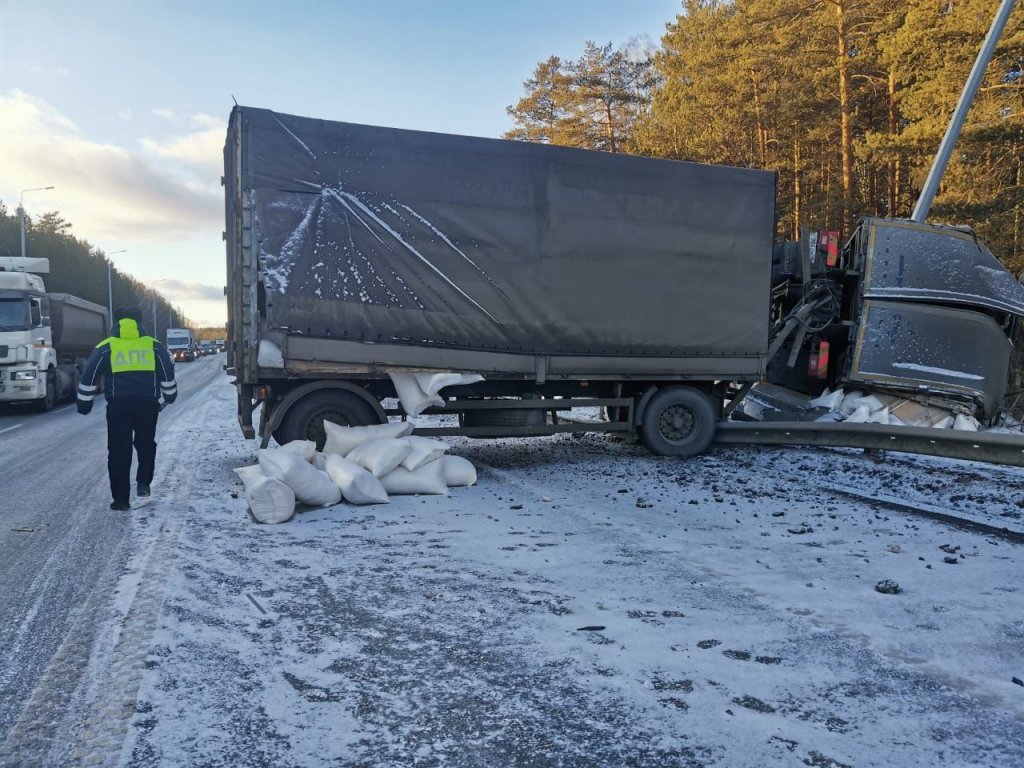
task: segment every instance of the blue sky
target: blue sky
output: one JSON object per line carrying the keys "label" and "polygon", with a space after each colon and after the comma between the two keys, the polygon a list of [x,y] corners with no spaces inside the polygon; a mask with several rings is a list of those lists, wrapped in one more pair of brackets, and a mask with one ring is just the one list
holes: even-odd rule
{"label": "blue sky", "polygon": [[56,190],[25,195],[29,216],[57,208],[72,221],[74,234],[109,252],[127,247],[128,253],[112,257],[119,268],[147,282],[164,278],[159,289],[201,323],[222,322],[225,313],[216,296],[224,282],[219,154],[232,95],[242,104],[320,118],[494,137],[511,127],[504,108],[519,99],[522,83],[547,56],[578,57],[587,39],[619,45],[638,35],[656,43],[682,6],[680,0],[528,0],[500,2],[458,0],[365,2],[225,2],[97,0],[0,0],[0,198],[13,209],[21,189],[53,184]]}

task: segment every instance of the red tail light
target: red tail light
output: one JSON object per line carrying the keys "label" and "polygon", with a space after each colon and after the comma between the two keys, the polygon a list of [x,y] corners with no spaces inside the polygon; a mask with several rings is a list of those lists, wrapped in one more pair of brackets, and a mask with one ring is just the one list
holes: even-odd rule
{"label": "red tail light", "polygon": [[826,253],[826,263],[829,268],[838,266],[839,232],[822,230],[819,234],[818,246],[819,250]]}
{"label": "red tail light", "polygon": [[808,376],[815,379],[824,380],[828,378],[828,371],[830,352],[830,343],[823,340],[819,342],[817,350],[812,349],[809,356],[808,367]]}

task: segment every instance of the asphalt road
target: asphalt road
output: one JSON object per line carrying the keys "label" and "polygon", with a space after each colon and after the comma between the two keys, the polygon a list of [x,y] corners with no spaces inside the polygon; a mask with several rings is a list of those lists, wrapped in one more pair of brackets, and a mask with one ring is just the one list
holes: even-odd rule
{"label": "asphalt road", "polygon": [[[0,649],[0,744],[4,740],[72,627],[76,624],[102,576],[119,567],[115,557],[131,520],[130,514],[112,512],[106,470],[105,402],[100,397],[88,418],[79,415],[73,403],[62,403],[45,415],[21,408],[6,407],[0,415],[0,463],[4,501],[0,508]],[[156,441],[177,419],[189,417],[189,399],[223,373],[223,354],[176,366],[179,396],[177,402],[161,414]],[[160,495],[161,458],[158,446],[154,495]],[[66,674],[75,675],[82,671],[73,664]],[[78,681],[68,679],[66,688],[71,691]],[[83,665],[89,649],[79,649]]]}

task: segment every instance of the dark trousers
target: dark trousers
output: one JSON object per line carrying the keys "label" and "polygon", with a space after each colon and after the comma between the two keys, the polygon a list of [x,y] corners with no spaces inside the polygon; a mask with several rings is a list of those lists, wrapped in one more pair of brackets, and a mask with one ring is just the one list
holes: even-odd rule
{"label": "dark trousers", "polygon": [[154,400],[138,400],[114,398],[108,402],[106,412],[108,432],[108,471],[112,497],[115,502],[129,503],[131,490],[130,479],[133,444],[138,457],[137,483],[151,484],[154,472],[156,449],[155,435],[158,413],[158,403]]}

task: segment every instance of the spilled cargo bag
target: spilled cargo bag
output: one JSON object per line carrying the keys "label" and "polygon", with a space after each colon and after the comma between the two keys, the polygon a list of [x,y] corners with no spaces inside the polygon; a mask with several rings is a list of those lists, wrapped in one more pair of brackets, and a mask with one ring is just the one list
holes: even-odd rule
{"label": "spilled cargo bag", "polygon": [[325,460],[325,469],[329,477],[339,488],[345,500],[349,503],[359,505],[385,503],[389,501],[388,496],[380,481],[370,471],[358,464],[343,457],[333,454],[328,454]]}
{"label": "spilled cargo bag", "polygon": [[447,455],[438,460],[443,466],[443,473],[446,485],[450,487],[470,486],[475,484],[477,480],[477,471],[475,466],[465,458],[458,456]]}
{"label": "spilled cargo bag", "polygon": [[401,464],[411,451],[412,447],[407,440],[395,438],[375,438],[362,443],[349,453],[347,458],[369,470],[375,476],[380,478],[392,471]]}
{"label": "spilled cargo bag", "polygon": [[330,453],[346,456],[362,443],[372,439],[383,438],[395,438],[407,436],[413,431],[414,425],[410,422],[389,422],[384,424],[354,427],[340,425],[325,420],[324,425],[326,436],[324,453]]}
{"label": "spilled cargo bag", "polygon": [[296,499],[293,490],[281,481],[265,476],[259,465],[239,468],[234,470],[245,486],[246,499],[253,518],[262,523],[273,524],[286,522],[294,515]]}
{"label": "spilled cargo bag", "polygon": [[413,472],[399,466],[380,479],[385,490],[390,494],[426,494],[443,495],[447,494],[447,486],[444,479],[443,467],[440,461],[433,461],[422,466]]}
{"label": "spilled cargo bag", "polygon": [[330,506],[339,502],[341,498],[340,489],[326,474],[295,454],[280,450],[260,450],[259,455],[260,466],[267,475],[281,481],[290,487],[299,501],[310,506]]}

